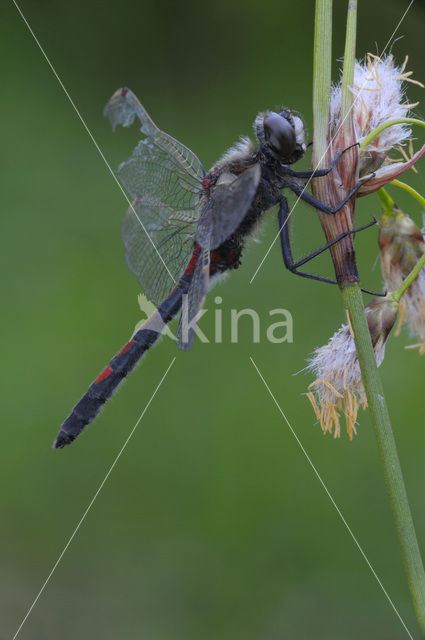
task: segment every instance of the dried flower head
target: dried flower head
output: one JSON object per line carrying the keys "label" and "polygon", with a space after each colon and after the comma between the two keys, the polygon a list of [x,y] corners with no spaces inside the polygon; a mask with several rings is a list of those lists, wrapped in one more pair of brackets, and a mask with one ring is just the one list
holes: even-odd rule
{"label": "dried flower head", "polygon": [[[332,89],[330,97],[328,138],[330,142],[323,160],[329,163],[335,153],[357,142],[360,146],[343,155],[332,172],[325,178],[312,184],[313,194],[320,200],[336,208],[359,182],[359,175],[363,179],[355,197],[365,196],[376,191],[414,165],[425,152],[425,144],[417,153],[413,152],[410,126],[404,122],[393,124],[395,120],[405,120],[409,115],[409,110],[414,106],[405,99],[404,87],[406,82],[420,83],[411,79],[411,72],[406,72],[407,58],[401,66],[396,65],[391,55],[381,58],[368,53],[364,61],[356,61],[353,81],[351,89],[353,99],[351,107],[345,113],[343,122],[342,115],[343,92],[342,73],[340,82]],[[337,282],[358,281],[358,273],[355,260],[353,236],[348,236],[329,249],[334,265]],[[340,235],[354,229],[355,199],[353,198],[332,217],[319,214],[319,218],[327,240],[331,241]],[[397,161],[389,157],[389,152],[396,147],[401,150],[403,157]],[[409,158],[404,151],[402,145],[408,143],[411,153]]]}
{"label": "dried flower head", "polygon": [[[350,323],[342,326],[331,338],[327,344],[315,350],[307,368],[314,373],[316,379],[309,387],[308,397],[312,405],[317,418],[324,433],[333,433],[335,438],[340,436],[340,423],[341,411],[345,414],[346,427],[348,435],[351,441],[356,431],[355,427],[359,406],[364,409],[368,406]],[[365,308],[367,320],[375,354],[377,365],[381,364],[384,358],[386,340],[394,324],[397,315],[398,305],[395,301],[387,297],[373,299]]]}
{"label": "dried flower head", "polygon": [[[391,54],[382,58],[369,53],[364,61],[356,61],[354,74],[352,118],[355,138],[360,143],[377,128],[389,121],[409,117],[409,111],[419,103],[409,104],[405,97],[404,83],[409,82],[425,87],[423,84],[411,78],[412,72],[405,71],[408,59],[407,55],[401,67],[396,65]],[[425,151],[425,147],[415,154],[411,151],[410,159],[401,147],[411,140],[412,132],[410,126],[403,124],[395,124],[383,130],[367,144],[359,149],[359,173],[362,177],[375,171],[376,176],[358,191],[358,197],[375,191],[414,165]],[[330,104],[330,135],[332,139],[336,136],[341,124],[341,82],[332,89]],[[388,157],[389,152],[396,147],[404,155],[399,161]]]}
{"label": "dried flower head", "polygon": [[[375,129],[387,121],[407,117],[409,110],[417,104],[408,104],[405,99],[404,82],[411,82],[424,86],[410,77],[413,72],[406,72],[407,56],[401,68],[395,65],[392,55],[381,58],[372,54],[367,54],[365,61],[356,61],[352,91],[353,95],[353,122],[356,139],[360,142]],[[367,146],[360,149],[360,176],[374,171],[382,165],[391,149],[398,145],[402,145],[411,138],[411,128],[403,124],[397,124],[381,131]],[[331,134],[335,134],[340,123],[341,88],[339,84],[332,89],[330,106]]]}
{"label": "dried flower head", "polygon": [[[385,283],[389,291],[395,291],[412,270],[425,251],[425,239],[421,231],[409,216],[403,212],[393,203],[391,211],[383,214],[379,224],[379,241],[381,256],[381,267]],[[399,334],[404,319],[410,328],[410,333],[420,339],[420,343],[411,347],[418,347],[420,355],[425,354],[425,272],[424,267],[405,293],[400,303],[400,316],[398,326],[395,335]]]}

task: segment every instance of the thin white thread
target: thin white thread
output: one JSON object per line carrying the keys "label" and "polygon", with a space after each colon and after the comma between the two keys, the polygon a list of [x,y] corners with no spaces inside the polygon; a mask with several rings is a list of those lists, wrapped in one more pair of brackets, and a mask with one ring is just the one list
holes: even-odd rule
{"label": "thin white thread", "polygon": [[79,521],[74,530],[56,561],[38,593],[20,624],[12,639],[16,640],[18,635],[46,587],[67,550],[76,534],[80,528],[90,510],[126,447],[143,417],[166,377],[176,358],[174,357],[153,393],[151,397],[131,431],[109,469]]}
{"label": "thin white thread", "polygon": [[259,376],[271,397],[288,426],[292,434],[315,474],[346,528],[356,545],[386,597],[411,640],[414,640],[401,616],[382,583],[373,567],[343,515],[321,476],[312,461],[301,442],[282,409],[277,401],[270,388],[252,357],[250,355],[250,359]]}
{"label": "thin white thread", "polygon": [[12,0],[16,8],[49,66],[60,85],[73,108],[100,155],[118,186],[127,201],[129,206],[137,219],[144,232],[147,236],[162,263],[174,283],[177,282],[176,281],[167,266],[137,213],[134,208],[133,204],[129,199],[118,179],[107,160],[83,118],[49,59],[21,10],[16,1],[17,0]]}
{"label": "thin white thread", "polygon": [[382,52],[380,57],[384,54],[394,36],[404,19],[413,4],[414,0],[411,0],[407,8],[393,32],[386,44]]}

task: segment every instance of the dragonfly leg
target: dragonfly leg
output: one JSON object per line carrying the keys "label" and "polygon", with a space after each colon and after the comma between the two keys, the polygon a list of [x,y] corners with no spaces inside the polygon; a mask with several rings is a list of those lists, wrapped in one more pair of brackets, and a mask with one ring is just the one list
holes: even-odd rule
{"label": "dragonfly leg", "polygon": [[354,143],[344,149],[338,153],[327,168],[305,171],[297,171],[292,169],[288,169],[285,173],[287,175],[300,178],[313,178],[325,176],[329,174],[335,166],[338,161],[343,154],[350,149],[356,146],[359,146],[359,143]]}
{"label": "dragonfly leg", "polygon": [[[299,270],[300,267],[325,251],[345,237],[356,233],[376,224],[377,220],[373,218],[372,222],[357,229],[347,231],[341,234],[336,238],[311,254],[299,261],[294,261],[290,241],[288,222],[289,218],[289,209],[287,199],[282,195],[278,215],[280,231],[280,236],[282,252],[284,263],[287,269],[293,273],[300,276],[316,280],[333,284],[338,284],[335,280],[307,273]],[[375,294],[369,291],[361,289],[372,295],[383,295],[381,294]]]}
{"label": "dragonfly leg", "polygon": [[293,183],[288,183],[285,185],[295,193],[301,199],[315,208],[326,214],[333,215],[337,213],[356,193],[362,186],[376,176],[373,173],[364,180],[358,182],[345,198],[339,203],[337,207],[333,208],[323,203],[312,195],[305,191],[304,188],[297,184]]}

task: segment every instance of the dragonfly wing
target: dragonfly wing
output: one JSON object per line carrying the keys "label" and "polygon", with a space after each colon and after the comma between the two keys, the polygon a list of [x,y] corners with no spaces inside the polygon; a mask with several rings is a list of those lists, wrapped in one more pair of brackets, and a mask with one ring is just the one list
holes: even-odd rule
{"label": "dragonfly wing", "polygon": [[129,159],[120,164],[117,173],[117,177],[125,189],[132,198],[147,194],[161,200],[165,204],[173,208],[194,208],[198,201],[202,192],[202,175],[196,176],[191,174],[164,150],[158,147],[149,137],[138,143]]}
{"label": "dragonfly wing", "polygon": [[215,249],[235,231],[242,221],[250,206],[257,190],[261,175],[260,164],[255,164],[231,181],[216,185],[213,189],[211,197],[206,200],[201,212],[196,232],[196,240],[203,248],[207,242],[211,249]]}
{"label": "dragonfly wing", "polygon": [[181,319],[177,336],[179,349],[185,351],[189,350],[192,346],[196,334],[195,329],[199,319],[198,314],[201,312],[209,286],[210,252],[209,247],[204,247],[198,257],[187,296],[183,298],[182,312]]}
{"label": "dragonfly wing", "polygon": [[210,256],[210,251],[218,246],[235,231],[248,211],[257,189],[261,175],[260,165],[254,165],[235,178],[215,186],[210,197],[204,201],[196,231],[196,241],[202,248],[196,264],[187,298],[183,303],[182,317],[179,330],[179,349],[184,350],[190,349],[193,343],[198,315],[202,309],[209,286]]}
{"label": "dragonfly wing", "polygon": [[138,99],[132,91],[125,87],[117,90],[110,99],[104,109],[104,116],[109,118],[112,128],[115,131],[117,125],[128,127],[132,125],[136,117],[139,119],[142,125],[141,129],[145,135],[154,137],[157,130],[156,126]]}
{"label": "dragonfly wing", "polygon": [[205,173],[199,159],[188,148],[158,129],[134,94],[129,89],[120,89],[112,97],[105,108],[104,113],[109,119],[114,129],[117,125],[130,126],[137,117],[141,124],[141,131],[146,137],[138,143],[129,159],[120,165],[117,174],[119,180],[133,201],[125,216],[122,228],[122,238],[125,246],[127,264],[136,276],[142,288],[157,306],[170,292],[182,274],[193,250],[193,242],[196,226],[200,213],[201,182]]}
{"label": "dragonfly wing", "polygon": [[146,295],[157,306],[167,297],[178,281],[185,269],[193,250],[196,221],[193,216],[193,210],[172,210],[161,202],[149,196],[140,196],[135,199],[125,215],[122,226],[122,237],[126,252],[126,261],[129,268],[134,273]]}
{"label": "dragonfly wing", "polygon": [[170,156],[179,167],[189,175],[201,180],[206,173],[200,161],[194,153],[184,145],[169,135],[159,129],[152,120],[133,92],[127,88],[121,88],[115,92],[107,104],[104,110],[104,115],[108,117],[114,131],[118,124],[127,127],[131,126],[137,116],[141,124],[141,130],[144,135],[151,139],[154,145]]}

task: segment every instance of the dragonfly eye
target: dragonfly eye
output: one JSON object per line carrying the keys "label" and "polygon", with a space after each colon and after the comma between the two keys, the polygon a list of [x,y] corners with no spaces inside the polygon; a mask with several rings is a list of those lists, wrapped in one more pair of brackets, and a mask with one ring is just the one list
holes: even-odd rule
{"label": "dragonfly eye", "polygon": [[297,142],[294,128],[287,118],[279,114],[272,112],[267,115],[264,120],[264,132],[266,141],[275,152],[283,159],[288,159],[291,157],[295,150]]}

